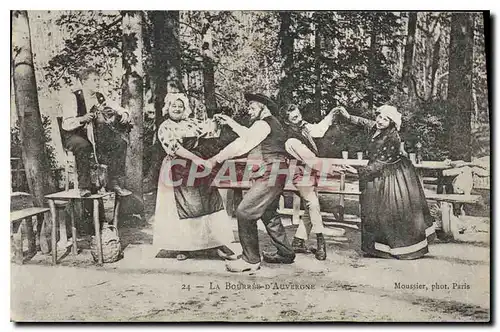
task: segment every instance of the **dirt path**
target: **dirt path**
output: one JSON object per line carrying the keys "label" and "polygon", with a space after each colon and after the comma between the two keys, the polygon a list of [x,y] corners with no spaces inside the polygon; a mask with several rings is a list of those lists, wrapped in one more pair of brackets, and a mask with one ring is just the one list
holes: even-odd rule
{"label": "dirt path", "polygon": [[[224,262],[213,252],[198,253],[194,258],[181,262],[171,258],[155,258],[157,253],[152,252],[152,218],[148,224],[140,226],[133,220],[121,222],[120,236],[124,251],[124,259],[100,268],[94,265],[89,250],[89,237],[81,238],[78,243],[82,251],[75,257],[64,252],[57,267],[50,266],[50,257],[39,253],[24,266],[12,265],[11,302],[12,319],[18,321],[437,321],[488,321],[490,313],[490,253],[488,220],[479,221],[475,231],[466,233],[453,243],[436,243],[430,246],[430,255],[415,261],[401,261],[362,257],[360,250],[360,231],[347,228],[344,242],[327,237],[328,259],[322,262],[315,260],[313,255],[299,254],[293,265],[264,265],[255,275],[235,275],[225,271]],[[269,249],[272,245],[268,236],[260,227],[259,236],[262,250]],[[287,226],[287,232],[291,238],[297,226]]]}
{"label": "dirt path", "polygon": [[[302,321],[487,321],[489,316],[489,248],[479,243],[456,243],[436,244],[431,247],[431,255],[418,261],[396,261],[361,257],[355,249],[359,240],[359,232],[353,231],[347,234],[348,241],[342,244],[329,240],[328,261],[320,262],[310,255],[299,255],[293,265],[265,265],[254,275],[234,275],[225,271],[223,261],[217,259],[213,253],[181,262],[171,258],[154,258],[150,243],[141,243],[140,238],[148,240],[151,229],[143,229],[135,244],[128,244],[122,261],[99,268],[95,267],[87,250],[75,257],[70,255],[63,258],[60,267],[49,266],[50,258],[37,254],[27,266],[12,265],[13,282],[12,289],[12,319],[18,320],[137,321]],[[262,232],[263,247],[270,246],[269,240]],[[424,289],[401,289],[415,285],[423,285]],[[123,231],[136,234],[137,230],[129,229]],[[432,290],[436,284],[442,288]],[[397,283],[404,284],[398,290]]]}

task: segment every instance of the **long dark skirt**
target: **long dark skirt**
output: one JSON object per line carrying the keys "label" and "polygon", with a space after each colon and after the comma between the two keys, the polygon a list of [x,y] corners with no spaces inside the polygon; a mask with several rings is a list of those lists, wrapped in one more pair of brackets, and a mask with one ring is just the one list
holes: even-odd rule
{"label": "long dark skirt", "polygon": [[430,213],[421,183],[413,166],[407,158],[402,158],[399,162],[385,167],[380,176],[370,181],[361,183],[362,191],[361,198],[362,244],[363,253],[385,258],[412,259],[418,258],[428,253],[428,243],[435,238],[435,225]]}

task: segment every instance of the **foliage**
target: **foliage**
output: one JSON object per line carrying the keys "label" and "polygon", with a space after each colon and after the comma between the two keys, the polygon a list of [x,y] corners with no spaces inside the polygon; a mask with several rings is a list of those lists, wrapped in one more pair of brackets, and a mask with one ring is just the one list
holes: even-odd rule
{"label": "foliage", "polygon": [[[292,101],[300,106],[306,120],[316,122],[332,107],[343,104],[353,114],[373,118],[373,109],[384,103],[391,103],[398,107],[404,115],[402,137],[407,143],[407,150],[412,150],[417,140],[423,144],[424,158],[441,159],[448,154],[445,142],[447,134],[446,110],[450,29],[450,14],[442,12],[418,12],[417,27],[412,73],[412,78],[418,96],[410,96],[404,91],[399,91],[403,53],[406,41],[408,13],[400,12],[290,12],[291,22],[290,31],[294,41],[292,68],[287,69],[292,78]],[[281,87],[283,56],[280,51],[283,36],[280,30],[280,16],[278,12],[266,11],[187,11],[180,14],[181,69],[185,86],[197,115],[203,117],[204,110],[203,59],[208,41],[215,64],[215,88],[218,107],[228,107],[233,115],[244,114],[246,104],[242,94],[247,91],[261,92],[276,97]],[[103,72],[114,88],[119,89],[120,77],[112,77],[110,68],[121,65],[121,31],[119,12],[83,12],[71,11],[63,13],[56,23],[60,28],[67,29],[69,34],[61,51],[49,61],[47,78],[55,89],[69,83],[82,66],[93,64]],[[484,154],[489,144],[489,132],[483,133],[488,126],[489,113],[483,19],[481,14],[475,14],[474,62],[473,88],[475,113],[473,117],[473,146],[480,146]],[[342,148],[354,152],[364,150],[364,138],[358,129],[338,121],[319,144],[324,156],[339,156]],[[144,43],[145,92],[150,88],[152,24],[145,12]],[[149,156],[146,148],[154,138],[154,125],[149,126],[148,117],[145,121],[145,163]],[[317,29],[321,40],[319,58],[315,42]],[[319,68],[320,80],[314,68]],[[319,88],[319,102],[316,92]]]}
{"label": "foliage", "polygon": [[[59,184],[62,179],[62,175],[58,168],[59,166],[56,158],[55,149],[52,142],[51,133],[51,121],[49,117],[45,115],[42,115],[42,120],[43,136],[42,138],[48,163],[47,168],[51,170],[53,179]],[[20,136],[19,127],[19,123],[17,120],[10,132],[10,141],[11,157],[16,158],[20,158],[22,161],[22,153]]]}
{"label": "foliage", "polygon": [[46,79],[50,82],[49,87],[55,89],[61,89],[61,80],[66,85],[71,84],[81,70],[90,66],[93,66],[102,72],[104,78],[114,86],[117,84],[111,74],[112,68],[121,56],[121,16],[116,12],[90,11],[69,11],[61,15],[55,22],[55,24],[67,30],[71,37],[65,39],[63,49],[50,60],[48,64],[44,69],[47,70]]}

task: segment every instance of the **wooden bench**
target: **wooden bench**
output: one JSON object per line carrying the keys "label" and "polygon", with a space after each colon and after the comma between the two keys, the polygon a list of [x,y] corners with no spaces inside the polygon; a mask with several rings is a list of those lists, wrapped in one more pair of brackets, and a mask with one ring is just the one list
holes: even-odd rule
{"label": "wooden bench", "polygon": [[28,253],[32,254],[36,253],[36,240],[33,231],[32,218],[36,217],[38,221],[37,222],[41,224],[43,223],[43,215],[51,210],[48,208],[35,207],[31,207],[20,210],[10,212],[11,230],[13,234],[13,238],[15,262],[19,264],[24,264],[23,249],[23,234],[22,230],[24,224],[27,231],[26,233],[28,241]]}
{"label": "wooden bench", "polygon": [[[426,193],[426,199],[429,200],[439,202],[441,206],[441,212],[443,224],[443,230],[447,235],[452,235],[452,220],[453,210],[452,203],[474,204],[479,202],[481,196],[477,195],[445,194]],[[285,209],[283,199],[281,199],[279,212],[283,214],[290,215],[292,216],[292,224],[298,224],[300,217],[303,213],[300,209],[300,196],[298,195],[298,191],[293,185],[287,184],[284,189],[285,192],[291,192],[294,194],[293,198],[292,209]],[[343,186],[341,184],[339,189],[334,189],[337,184],[332,182],[332,186],[322,186],[318,187],[318,193],[323,194],[331,194],[345,196],[357,196],[361,195],[361,191],[345,191],[345,181]],[[216,186],[220,189],[242,190],[241,191],[250,189],[251,185],[251,181],[237,183],[221,182]],[[343,221],[342,222],[329,223],[333,225],[350,226]],[[332,213],[326,213],[322,212],[322,215],[326,217],[332,217]],[[349,221],[359,223],[359,217],[358,220],[351,220]],[[345,202],[341,201],[341,205]]]}

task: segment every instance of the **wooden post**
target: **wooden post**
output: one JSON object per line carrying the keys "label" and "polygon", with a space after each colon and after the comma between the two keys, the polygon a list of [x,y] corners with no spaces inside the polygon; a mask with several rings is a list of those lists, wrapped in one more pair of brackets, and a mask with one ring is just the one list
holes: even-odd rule
{"label": "wooden post", "polygon": [[47,254],[50,253],[50,248],[51,246],[49,240],[47,225],[45,221],[46,215],[39,214],[38,216],[37,214],[37,236],[39,240],[40,249],[43,254]]}
{"label": "wooden post", "polygon": [[24,223],[24,225],[26,230],[26,234],[28,241],[28,253],[31,255],[36,253],[36,242],[34,233],[33,228],[32,217],[25,218]]}
{"label": "wooden post", "polygon": [[102,241],[100,229],[99,210],[99,200],[94,198],[93,203],[93,214],[95,233],[97,247],[98,259],[98,265],[102,265],[103,263]]}
{"label": "wooden post", "polygon": [[78,253],[77,244],[77,235],[75,219],[74,203],[72,199],[69,203],[70,217],[71,221],[72,239],[72,254],[75,255]]}
{"label": "wooden post", "polygon": [[452,226],[451,224],[452,220],[451,215],[453,211],[453,208],[451,203],[445,202],[441,202],[442,225],[443,232],[448,236],[452,236]]}
{"label": "wooden post", "polygon": [[113,218],[113,224],[116,229],[118,229],[118,215],[120,210],[121,198],[118,194],[115,194],[115,200]]}
{"label": "wooden post", "polygon": [[[345,173],[341,173],[340,180],[340,189],[341,191],[345,191]],[[340,195],[340,200],[339,205],[343,207],[344,209],[345,205],[345,195],[341,194],[343,195]],[[348,152],[346,151],[342,151],[342,158],[346,160],[348,159]]]}
{"label": "wooden post", "polygon": [[65,163],[65,191],[68,191],[69,189],[69,184],[70,180],[69,175],[69,169],[70,165],[69,164],[68,155],[66,151],[65,150],[66,160],[64,161]]}
{"label": "wooden post", "polygon": [[300,204],[301,200],[300,196],[295,193],[293,193],[293,199],[292,203],[293,209],[292,220],[292,224],[299,224],[300,222]]}
{"label": "wooden post", "polygon": [[55,265],[57,264],[57,240],[56,236],[57,220],[56,214],[57,212],[54,200],[50,199],[48,201],[50,209],[51,219],[51,240],[52,260],[52,264]]}
{"label": "wooden post", "polygon": [[284,211],[285,207],[284,201],[284,197],[282,194],[279,199],[279,211]]}
{"label": "wooden post", "polygon": [[23,264],[23,238],[22,231],[23,225],[23,220],[19,220],[21,221],[17,221],[13,224],[13,228],[17,223],[17,229],[18,230],[14,229],[14,240],[13,238],[14,248],[15,252],[14,253],[15,262],[18,264]]}
{"label": "wooden post", "polygon": [[64,215],[64,207],[59,207],[58,212],[57,210],[58,215],[59,227],[59,241],[62,248],[66,248],[68,240],[67,237],[67,232],[66,219]]}

